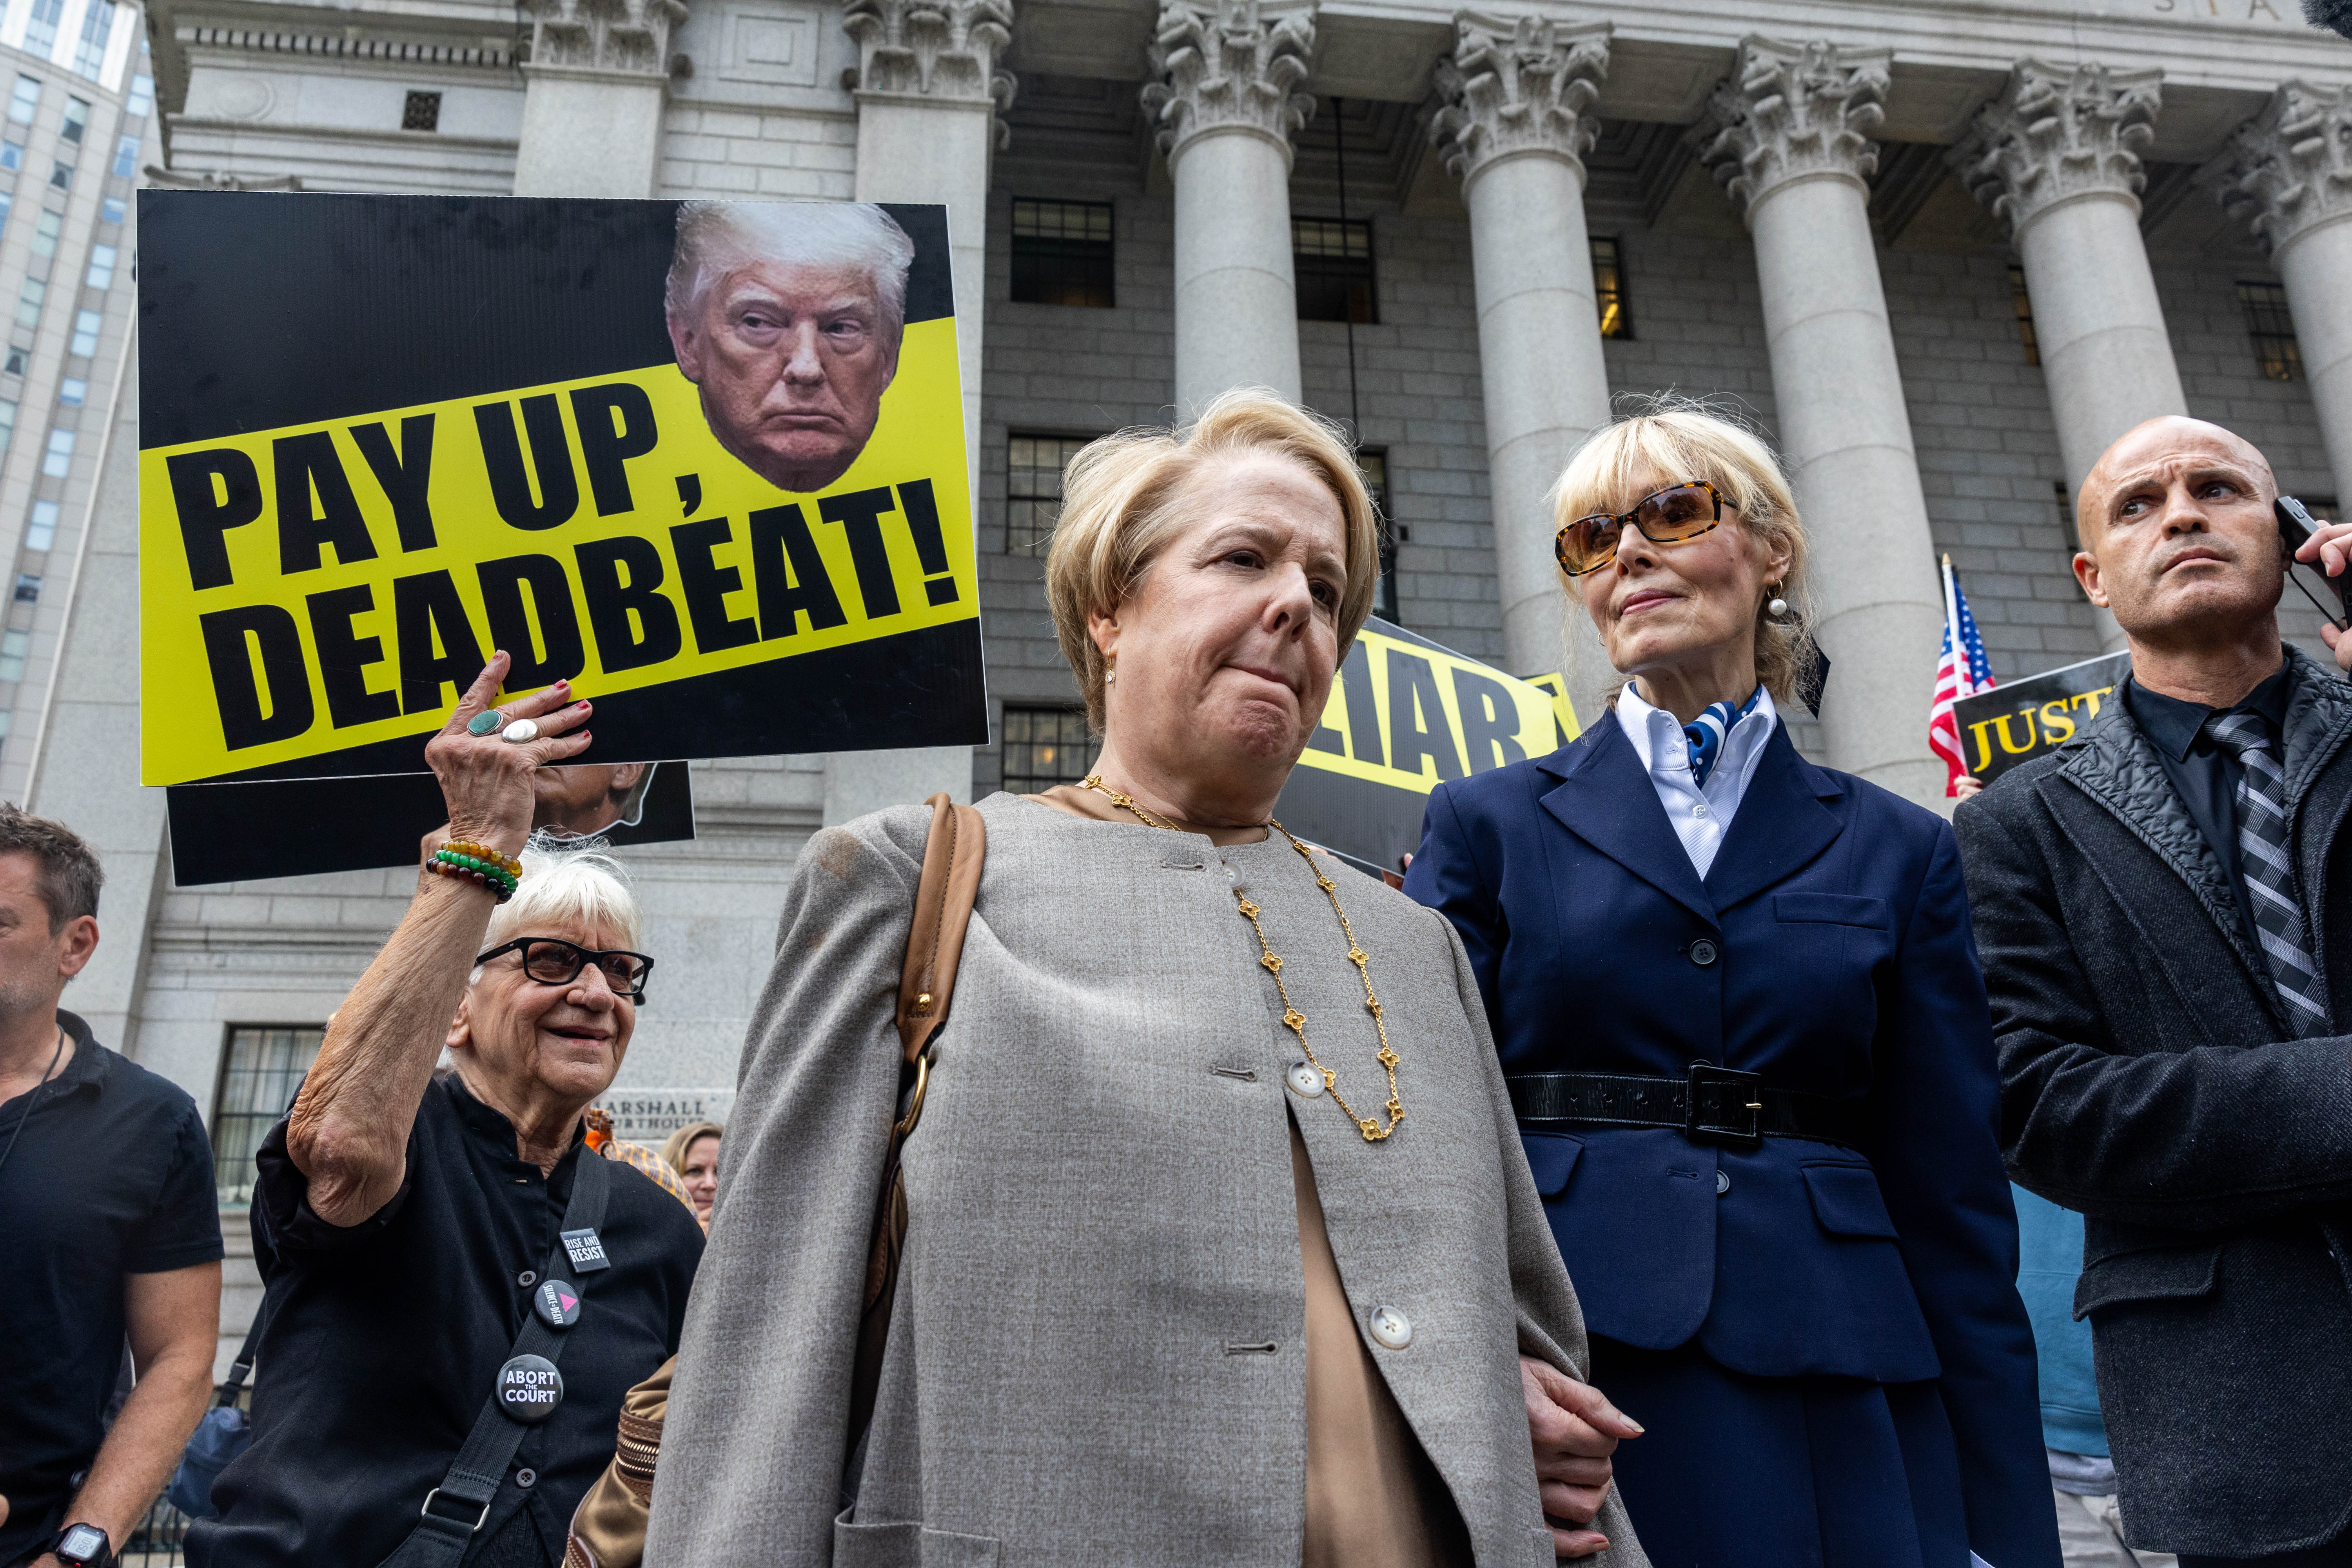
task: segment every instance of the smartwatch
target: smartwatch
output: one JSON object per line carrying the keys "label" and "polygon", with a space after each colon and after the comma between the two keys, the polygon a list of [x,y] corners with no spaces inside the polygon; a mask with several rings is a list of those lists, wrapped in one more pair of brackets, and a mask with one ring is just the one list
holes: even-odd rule
{"label": "smartwatch", "polygon": [[113,1562],[109,1537],[100,1527],[85,1522],[76,1522],[66,1527],[58,1537],[52,1552],[61,1563],[76,1568],[108,1568]]}

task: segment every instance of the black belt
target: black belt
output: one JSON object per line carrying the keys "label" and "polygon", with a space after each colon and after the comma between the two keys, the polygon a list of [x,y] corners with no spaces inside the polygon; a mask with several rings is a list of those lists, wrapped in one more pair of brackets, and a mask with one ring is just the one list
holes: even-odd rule
{"label": "black belt", "polygon": [[1605,1125],[1673,1128],[1693,1141],[1755,1149],[1766,1136],[1790,1137],[1858,1147],[1864,1121],[1863,1106],[1822,1095],[1765,1087],[1761,1075],[1719,1068],[1703,1061],[1692,1063],[1684,1078],[1596,1073],[1507,1074],[1507,1082],[1516,1114],[1523,1122],[1573,1121]]}

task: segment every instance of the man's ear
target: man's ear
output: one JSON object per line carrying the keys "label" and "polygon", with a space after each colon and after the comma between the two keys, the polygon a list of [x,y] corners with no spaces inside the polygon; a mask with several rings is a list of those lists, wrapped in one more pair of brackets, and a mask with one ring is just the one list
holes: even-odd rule
{"label": "man's ear", "polygon": [[83,915],[68,922],[62,935],[63,940],[59,958],[59,971],[68,981],[77,976],[91,959],[99,943],[100,934],[99,925],[94,916]]}
{"label": "man's ear", "polygon": [[615,796],[623,795],[635,787],[643,776],[649,764],[642,763],[614,764],[608,785],[609,794]]}
{"label": "man's ear", "polygon": [[470,984],[461,997],[445,1038],[445,1048],[454,1051],[469,1047],[471,1039],[470,1001],[472,992]]}
{"label": "man's ear", "polygon": [[690,382],[698,385],[702,378],[701,353],[699,333],[675,314],[666,315],[666,322],[676,359],[682,374]]}
{"label": "man's ear", "polygon": [[2086,551],[2078,551],[2073,558],[2072,564],[2074,572],[2089,600],[2099,608],[2110,608],[2109,602],[2104,585],[2100,564],[2095,556]]}

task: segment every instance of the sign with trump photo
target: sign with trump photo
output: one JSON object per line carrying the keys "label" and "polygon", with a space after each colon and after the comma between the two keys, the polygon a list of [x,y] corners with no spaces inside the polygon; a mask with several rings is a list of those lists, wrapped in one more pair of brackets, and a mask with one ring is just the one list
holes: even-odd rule
{"label": "sign with trump photo", "polygon": [[140,194],[142,778],[150,784],[354,776],[421,771],[422,747],[495,649],[513,655],[509,696],[568,679],[597,709],[587,763],[977,743],[987,739],[969,481],[944,208],[842,203],[606,201],[146,191]]}

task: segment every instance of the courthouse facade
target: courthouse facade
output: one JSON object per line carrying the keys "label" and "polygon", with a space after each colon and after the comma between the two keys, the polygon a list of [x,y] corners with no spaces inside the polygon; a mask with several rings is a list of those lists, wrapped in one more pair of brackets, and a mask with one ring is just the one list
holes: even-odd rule
{"label": "courthouse facade", "polygon": [[[1941,623],[1937,560],[1951,556],[2004,679],[2094,655],[2116,637],[2070,577],[2072,491],[2105,445],[2143,417],[2182,411],[2230,424],[2269,452],[2285,486],[2329,514],[2352,473],[2352,44],[2303,26],[2293,0],[1522,0],[1465,10],[1420,0],[394,0],[361,8],[291,0],[156,0],[148,15],[160,130],[150,181],[182,187],[556,195],[868,199],[950,205],[968,422],[974,458],[993,744],[982,750],[698,764],[697,841],[631,851],[662,970],[621,1080],[650,1100],[722,1107],[795,853],[818,825],[934,789],[1031,788],[1082,772],[1089,748],[1044,605],[1042,562],[1061,461],[1086,438],[1253,382],[1297,395],[1358,431],[1394,533],[1383,611],[1426,636],[1526,674],[1566,667],[1581,710],[1607,681],[1556,592],[1543,491],[1617,395],[1668,390],[1716,397],[1753,419],[1788,456],[1815,545],[1811,618],[1836,666],[1821,718],[1795,728],[1809,753],[1925,802],[1942,796],[1925,723]],[[0,780],[100,842],[110,870],[100,961],[68,997],[108,1038],[186,1086],[214,1118],[226,1201],[336,1004],[399,913],[410,872],[175,888],[159,794],[135,785],[135,371],[129,370],[72,572],[48,571],[47,680],[0,747]],[[25,493],[0,469],[0,548],[26,547]],[[2316,616],[2290,595],[2289,629],[2316,650]]]}

